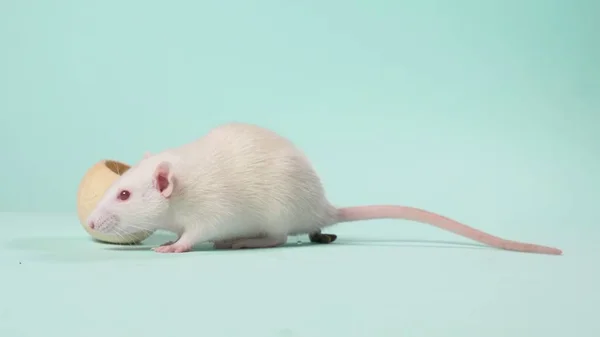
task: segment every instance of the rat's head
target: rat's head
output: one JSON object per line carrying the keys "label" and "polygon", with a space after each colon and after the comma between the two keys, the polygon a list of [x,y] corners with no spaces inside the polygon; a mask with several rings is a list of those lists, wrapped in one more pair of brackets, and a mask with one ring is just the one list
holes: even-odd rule
{"label": "rat's head", "polygon": [[171,163],[156,157],[143,159],[138,165],[131,168],[114,182],[110,188],[106,191],[87,220],[87,225],[92,229],[99,232],[124,236],[135,232],[156,230],[169,211],[169,204],[174,188],[174,181]]}

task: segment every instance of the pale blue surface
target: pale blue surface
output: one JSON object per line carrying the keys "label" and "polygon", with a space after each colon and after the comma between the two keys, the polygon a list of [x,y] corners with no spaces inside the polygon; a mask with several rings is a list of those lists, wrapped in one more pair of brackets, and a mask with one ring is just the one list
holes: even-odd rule
{"label": "pale blue surface", "polygon": [[[7,176],[0,199],[0,210],[17,211],[71,212],[79,180],[87,168],[104,157],[134,163],[147,150],[156,151],[191,140],[217,124],[232,120],[249,121],[277,129],[305,149],[328,181],[332,193],[368,201],[378,197],[391,202],[414,195],[413,191],[364,195],[364,189],[381,181],[358,182],[363,196],[345,192],[343,186],[362,173],[371,179],[393,179],[405,172],[424,183],[442,166],[454,171],[472,170],[449,156],[476,150],[470,159],[479,177],[442,174],[445,190],[492,180],[481,174],[508,180],[516,159],[508,156],[492,171],[475,160],[481,151],[500,151],[477,144],[493,137],[505,152],[521,146],[546,152],[575,148],[574,159],[598,148],[600,116],[600,2],[593,0],[390,0],[356,1],[337,0],[171,1],[115,0],[29,0],[1,0],[0,5],[0,144],[4,160],[20,166],[0,165],[0,175]],[[395,157],[385,160],[384,153],[394,151]],[[406,183],[397,179],[394,188]],[[424,187],[433,192],[433,182]],[[445,156],[437,162],[433,155]],[[418,151],[430,152],[425,158]],[[357,163],[356,155],[366,163]]]}
{"label": "pale blue surface", "polygon": [[[2,151],[0,211],[25,213],[0,215],[0,336],[122,337],[234,336],[513,337],[598,336],[599,233],[597,209],[600,198],[600,2],[593,0],[542,0],[282,1],[278,0],[149,2],[140,0],[36,1],[2,0],[0,6],[0,146]],[[331,230],[341,236],[334,245],[233,252],[204,251],[173,256],[158,255],[148,250],[121,251],[91,242],[74,215],[77,186],[86,169],[103,157],[133,163],[147,150],[156,151],[187,142],[220,123],[231,120],[254,122],[277,130],[305,150],[322,177],[332,201],[341,206],[378,203],[400,203],[435,211],[500,236],[564,248],[565,257],[540,256],[481,249],[458,249],[435,241],[469,242],[428,226],[398,221],[380,221],[343,225]]]}
{"label": "pale blue surface", "polygon": [[[146,247],[129,251],[89,241],[73,215],[5,215],[0,216],[0,224],[8,228],[0,238],[0,266],[3,276],[0,291],[0,335],[8,337],[51,336],[121,337],[188,336],[232,337],[237,336],[292,336],[313,337],[396,336],[417,337],[467,336],[506,337],[600,336],[597,313],[600,296],[597,290],[598,278],[597,239],[576,235],[568,229],[534,235],[532,230],[497,230],[509,236],[560,244],[567,254],[561,257],[514,253],[470,246],[468,242],[423,226],[383,221],[363,226],[359,223],[336,227],[335,232],[341,235],[340,242],[327,246],[290,243],[289,247],[273,249],[217,252],[206,249],[186,254],[164,255],[152,252]],[[169,238],[157,235],[147,241],[157,244]]]}

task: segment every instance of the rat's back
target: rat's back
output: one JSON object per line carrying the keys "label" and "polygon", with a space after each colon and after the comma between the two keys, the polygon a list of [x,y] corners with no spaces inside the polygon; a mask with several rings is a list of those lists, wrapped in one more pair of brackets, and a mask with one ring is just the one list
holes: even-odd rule
{"label": "rat's back", "polygon": [[184,178],[181,182],[181,201],[191,207],[195,207],[206,216],[220,217],[223,235],[229,237],[233,231],[237,235],[241,235],[240,230],[248,233],[285,231],[289,235],[304,234],[336,222],[336,209],[327,202],[321,181],[304,153],[287,139],[268,129],[256,125],[241,123],[229,123],[212,129],[203,137],[176,150],[177,155],[183,160],[174,168],[181,171]]}

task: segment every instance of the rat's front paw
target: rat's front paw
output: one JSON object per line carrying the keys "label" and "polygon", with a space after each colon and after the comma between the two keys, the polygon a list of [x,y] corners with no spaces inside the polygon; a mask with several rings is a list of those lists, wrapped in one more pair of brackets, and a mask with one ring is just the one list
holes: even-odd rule
{"label": "rat's front paw", "polygon": [[182,253],[191,251],[191,246],[182,244],[174,243],[174,244],[160,246],[153,249],[155,252],[162,253]]}

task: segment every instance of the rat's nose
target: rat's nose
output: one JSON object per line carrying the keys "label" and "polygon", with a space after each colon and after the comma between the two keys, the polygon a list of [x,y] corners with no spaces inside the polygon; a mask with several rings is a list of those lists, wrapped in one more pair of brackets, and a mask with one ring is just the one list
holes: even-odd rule
{"label": "rat's nose", "polygon": [[96,228],[95,227],[95,223],[91,220],[89,221],[88,222],[88,226],[92,229]]}

